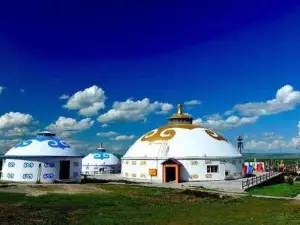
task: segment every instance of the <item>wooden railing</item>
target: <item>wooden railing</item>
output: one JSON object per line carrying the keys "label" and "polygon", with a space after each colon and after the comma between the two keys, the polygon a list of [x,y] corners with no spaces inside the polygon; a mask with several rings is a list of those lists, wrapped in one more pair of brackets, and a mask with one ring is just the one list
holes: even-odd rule
{"label": "wooden railing", "polygon": [[242,189],[246,189],[259,184],[272,178],[277,176],[282,173],[281,172],[277,172],[271,171],[271,172],[258,176],[257,176],[250,178],[246,179],[248,180],[242,181]]}

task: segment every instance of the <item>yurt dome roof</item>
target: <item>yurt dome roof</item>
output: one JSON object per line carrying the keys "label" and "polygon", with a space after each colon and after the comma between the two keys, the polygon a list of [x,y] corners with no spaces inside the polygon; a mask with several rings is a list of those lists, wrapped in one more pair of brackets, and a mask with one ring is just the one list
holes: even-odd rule
{"label": "yurt dome roof", "polygon": [[120,161],[119,158],[114,155],[114,154],[106,152],[104,147],[103,146],[102,142],[96,152],[91,153],[85,157],[83,158],[82,163],[84,165],[88,165],[86,164],[93,165],[115,165],[119,164]]}
{"label": "yurt dome roof", "polygon": [[178,114],[169,118],[167,125],[160,127],[149,132],[141,137],[132,145],[122,159],[131,158],[207,158],[240,158],[242,156],[234,146],[228,142],[226,138],[209,129],[193,124],[192,118],[182,113],[182,106],[178,104]]}
{"label": "yurt dome roof", "polygon": [[14,157],[82,157],[82,155],[78,153],[75,149],[65,142],[57,138],[55,138],[55,134],[50,132],[45,131],[38,133],[36,137],[32,139],[27,140],[17,144],[7,152],[4,156],[5,158]]}

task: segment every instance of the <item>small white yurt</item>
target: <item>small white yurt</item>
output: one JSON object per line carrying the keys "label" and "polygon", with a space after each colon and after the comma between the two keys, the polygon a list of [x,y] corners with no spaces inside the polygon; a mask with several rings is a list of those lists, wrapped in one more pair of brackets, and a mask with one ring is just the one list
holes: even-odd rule
{"label": "small white yurt", "polygon": [[120,160],[118,157],[111,153],[106,152],[106,149],[104,148],[102,142],[96,152],[91,153],[82,159],[82,174],[89,175],[97,175],[105,173],[120,173],[121,166],[120,164]]}
{"label": "small white yurt", "polygon": [[59,139],[55,138],[55,134],[45,131],[37,134],[37,137],[20,143],[15,146],[2,156],[3,160],[1,179],[10,181],[21,182],[51,183],[55,181],[70,180],[81,182],[81,169],[82,155],[77,152],[67,143]]}
{"label": "small white yurt", "polygon": [[155,129],[147,133],[141,137],[133,144],[122,158],[122,177],[126,178],[130,180],[149,181],[162,183],[169,182],[196,181],[222,180],[229,179],[236,179],[244,176],[242,168],[244,160],[242,156],[236,148],[225,138],[210,129],[194,124],[191,117],[182,113],[182,106],[178,104],[178,113],[172,116],[168,120],[168,124]]}

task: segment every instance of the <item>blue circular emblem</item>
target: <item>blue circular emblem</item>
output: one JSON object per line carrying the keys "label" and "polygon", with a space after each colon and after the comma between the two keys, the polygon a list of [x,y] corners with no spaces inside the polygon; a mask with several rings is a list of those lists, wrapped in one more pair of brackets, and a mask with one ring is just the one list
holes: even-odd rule
{"label": "blue circular emblem", "polygon": [[73,162],[73,167],[78,167],[79,166],[79,162]]}
{"label": "blue circular emblem", "polygon": [[77,172],[73,172],[73,177],[75,178],[79,176],[79,173]]}
{"label": "blue circular emblem", "polygon": [[55,167],[55,163],[53,162],[45,162],[44,165],[45,169],[46,168],[50,167],[48,168],[54,168]]}
{"label": "blue circular emblem", "polygon": [[48,173],[50,174],[45,173],[43,176],[44,179],[53,179],[54,178],[54,174],[52,173]]}
{"label": "blue circular emblem", "polygon": [[34,165],[34,163],[30,162],[25,162],[23,166],[25,168],[32,168]]}
{"label": "blue circular emblem", "polygon": [[33,174],[23,174],[23,179],[32,179],[33,178]]}
{"label": "blue circular emblem", "polygon": [[14,177],[14,173],[8,173],[7,176],[8,179],[13,179]]}
{"label": "blue circular emblem", "polygon": [[15,163],[13,162],[8,162],[8,167],[15,167]]}

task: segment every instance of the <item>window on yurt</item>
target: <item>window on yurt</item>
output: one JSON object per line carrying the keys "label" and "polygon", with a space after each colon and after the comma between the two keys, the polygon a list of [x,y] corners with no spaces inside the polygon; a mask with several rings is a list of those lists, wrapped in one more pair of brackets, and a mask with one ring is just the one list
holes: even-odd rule
{"label": "window on yurt", "polygon": [[216,165],[208,165],[207,168],[207,173],[217,173],[218,171],[218,166]]}

